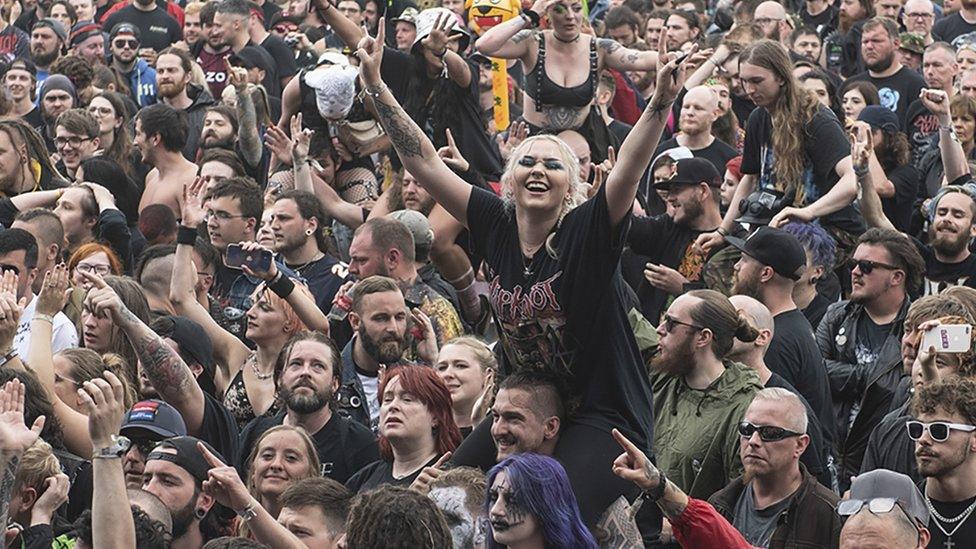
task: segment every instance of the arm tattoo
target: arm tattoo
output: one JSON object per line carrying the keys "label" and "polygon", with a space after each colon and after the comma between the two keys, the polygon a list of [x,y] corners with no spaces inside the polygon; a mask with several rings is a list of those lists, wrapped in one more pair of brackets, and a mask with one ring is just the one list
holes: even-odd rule
{"label": "arm tattoo", "polygon": [[630,64],[636,63],[640,57],[640,53],[636,52],[631,52],[625,56],[624,61],[625,63]]}
{"label": "arm tattoo", "polygon": [[631,512],[632,508],[628,505],[625,498],[621,496],[611,505],[607,509],[597,525],[595,534],[600,541],[600,547],[615,549],[622,549],[642,546],[641,536]]}
{"label": "arm tattoo", "polygon": [[514,44],[518,44],[533,36],[536,31],[529,29],[520,30],[516,35],[512,37],[511,42]]}
{"label": "arm tattoo", "polygon": [[681,515],[687,504],[683,504],[668,497],[668,492],[673,493],[680,490],[670,481],[666,481],[668,485],[665,491],[665,497],[658,501],[657,504],[664,514],[669,520],[673,520]]}
{"label": "arm tattoo", "polygon": [[[8,512],[12,489],[16,478],[16,473],[20,460],[20,456],[11,456],[4,467],[0,484],[0,528],[0,534],[4,533],[8,522]],[[4,549],[5,545],[5,537],[1,535],[0,536],[0,549]]]}
{"label": "arm tattoo", "polygon": [[598,39],[597,44],[600,49],[604,50],[606,55],[611,55],[617,51],[622,48],[621,44],[614,40],[610,39],[602,38],[604,39]]}
{"label": "arm tattoo", "polygon": [[422,157],[422,145],[418,129],[399,105],[393,106],[387,104],[379,99],[375,99],[374,104],[380,121],[397,151],[402,157]]}
{"label": "arm tattoo", "polygon": [[261,141],[257,131],[256,109],[251,94],[246,92],[239,95],[237,102],[237,114],[239,121],[239,137],[247,163],[251,166],[257,166],[260,162],[263,150]]}
{"label": "arm tattoo", "polygon": [[128,309],[123,309],[123,326],[137,355],[153,385],[162,394],[181,395],[185,396],[195,382],[189,368],[174,350],[165,343],[162,339],[143,323]]}

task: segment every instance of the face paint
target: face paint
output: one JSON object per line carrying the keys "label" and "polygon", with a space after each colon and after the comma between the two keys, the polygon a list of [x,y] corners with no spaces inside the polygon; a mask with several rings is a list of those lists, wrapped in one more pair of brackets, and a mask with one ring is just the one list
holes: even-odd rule
{"label": "face paint", "polygon": [[466,492],[460,487],[453,486],[431,489],[428,496],[443,513],[450,528],[453,544],[455,548],[472,546],[475,527],[475,520],[466,505]]}

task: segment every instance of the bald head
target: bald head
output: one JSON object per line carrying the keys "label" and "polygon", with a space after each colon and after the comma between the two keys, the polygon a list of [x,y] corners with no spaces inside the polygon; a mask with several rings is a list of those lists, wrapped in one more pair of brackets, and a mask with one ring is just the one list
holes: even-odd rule
{"label": "bald head", "polygon": [[579,160],[581,171],[581,179],[586,182],[589,176],[589,172],[591,165],[591,156],[589,144],[585,138],[579,133],[574,130],[564,130],[556,136],[564,141]]}
{"label": "bald head", "polygon": [[731,303],[736,309],[741,311],[748,321],[756,328],[761,331],[767,329],[771,334],[774,329],[774,320],[773,316],[767,307],[762,303],[754,298],[743,295],[734,295],[729,298]]}
{"label": "bald head", "polygon": [[767,1],[760,4],[755,10],[754,21],[761,26],[765,38],[778,41],[784,37],[781,29],[784,21],[787,21],[787,13],[784,7],[779,2],[771,1]]}
{"label": "bald head", "polygon": [[848,519],[844,525],[840,537],[840,549],[914,549],[927,546],[928,532],[923,527],[920,534],[900,508],[893,508],[892,512],[876,515],[865,508]]}
{"label": "bald head", "polygon": [[149,516],[150,518],[163,524],[167,532],[173,532],[172,516],[171,513],[163,501],[153,494],[142,489],[137,489],[131,488],[127,490],[128,499],[131,505],[139,508]]}
{"label": "bald head", "polygon": [[761,3],[755,10],[755,19],[771,18],[772,19],[785,19],[787,15],[786,11],[783,5],[775,1],[770,0]]}

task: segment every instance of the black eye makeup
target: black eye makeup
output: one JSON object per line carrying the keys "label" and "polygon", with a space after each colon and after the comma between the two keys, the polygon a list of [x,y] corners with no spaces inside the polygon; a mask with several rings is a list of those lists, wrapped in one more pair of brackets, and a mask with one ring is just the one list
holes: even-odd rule
{"label": "black eye makeup", "polygon": [[521,166],[529,167],[533,167],[536,163],[536,159],[531,156],[524,156],[518,161]]}
{"label": "black eye makeup", "polygon": [[[564,170],[564,163],[557,159],[550,158],[543,160],[543,165],[545,169],[552,170]],[[538,161],[535,157],[527,155],[520,158],[518,162],[521,166],[528,167],[533,167]]]}

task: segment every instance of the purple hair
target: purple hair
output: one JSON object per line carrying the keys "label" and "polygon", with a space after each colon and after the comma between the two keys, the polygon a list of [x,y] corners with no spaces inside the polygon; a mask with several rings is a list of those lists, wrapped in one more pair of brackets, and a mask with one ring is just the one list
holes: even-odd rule
{"label": "purple hair", "polygon": [[822,226],[816,223],[789,222],[781,228],[794,236],[811,255],[813,264],[825,267],[828,271],[833,268],[836,255],[836,243],[832,235],[825,230]]}
{"label": "purple hair", "polygon": [[[494,480],[500,471],[505,471],[512,491],[517,494],[519,503],[540,522],[547,547],[566,547],[596,549],[598,545],[590,532],[582,521],[576,500],[564,468],[555,459],[537,454],[525,453],[508,457],[490,470],[487,477],[488,495],[485,506],[486,514],[490,513],[493,501],[490,495]],[[495,549],[503,547],[494,540],[493,531],[488,530],[488,548]]]}

